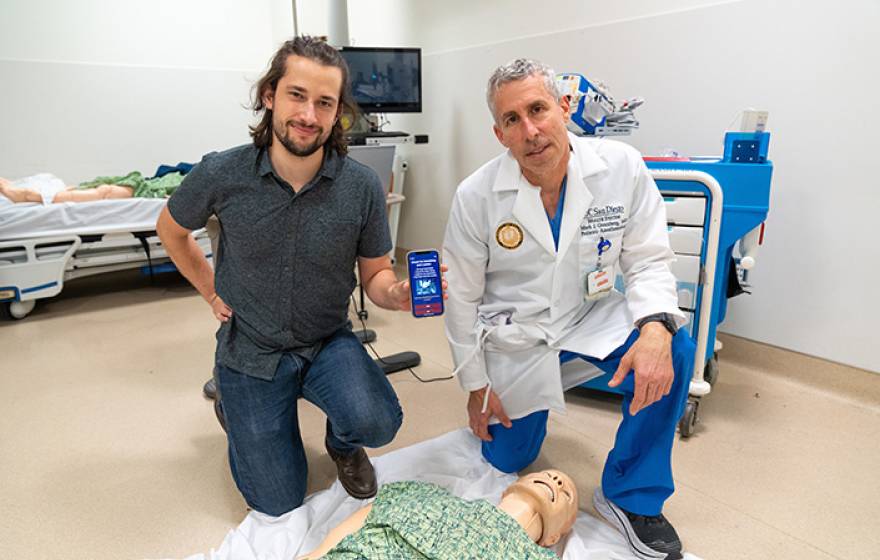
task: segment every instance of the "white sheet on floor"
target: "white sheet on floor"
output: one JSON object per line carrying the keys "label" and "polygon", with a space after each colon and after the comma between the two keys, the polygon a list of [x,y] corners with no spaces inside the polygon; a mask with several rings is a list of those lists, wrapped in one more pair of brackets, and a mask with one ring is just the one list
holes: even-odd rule
{"label": "white sheet on floor", "polygon": [[[328,531],[366,503],[348,496],[337,480],[329,489],[313,494],[296,510],[277,518],[251,511],[238,528],[229,532],[219,548],[208,553],[190,556],[185,560],[291,560],[314,549],[321,542]],[[469,500],[482,498],[498,504],[502,491],[517,477],[504,474],[490,466],[481,456],[479,440],[465,428],[412,446],[388,453],[373,460],[380,484],[401,480],[425,480],[441,485],[457,495]],[[632,558],[623,536],[598,519],[582,511],[565,546],[563,560],[628,560]],[[581,488],[581,493],[592,496],[592,488]],[[700,560],[695,556],[686,554],[686,560]]]}

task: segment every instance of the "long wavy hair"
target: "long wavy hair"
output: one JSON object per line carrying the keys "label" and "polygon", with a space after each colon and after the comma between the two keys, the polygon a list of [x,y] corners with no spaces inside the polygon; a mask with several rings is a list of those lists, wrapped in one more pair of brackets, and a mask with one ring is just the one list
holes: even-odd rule
{"label": "long wavy hair", "polygon": [[[268,147],[273,142],[272,110],[267,108],[263,100],[265,93],[276,91],[278,83],[285,73],[288,56],[294,55],[306,58],[325,66],[339,68],[342,73],[342,83],[339,99],[339,115],[324,146],[335,151],[340,155],[344,155],[349,151],[345,134],[348,127],[343,125],[343,121],[354,122],[357,114],[357,106],[352,97],[350,90],[348,66],[337,50],[321,39],[309,36],[299,36],[285,42],[274,55],[267,73],[252,87],[252,101],[251,108],[256,115],[262,115],[258,123],[249,127],[250,134],[256,147],[263,149]],[[341,118],[347,112],[349,119]]]}

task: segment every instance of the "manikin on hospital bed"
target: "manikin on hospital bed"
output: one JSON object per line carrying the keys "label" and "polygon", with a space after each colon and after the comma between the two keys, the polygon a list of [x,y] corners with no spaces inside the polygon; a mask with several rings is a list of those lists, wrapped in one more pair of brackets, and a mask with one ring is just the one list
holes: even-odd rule
{"label": "manikin on hospital bed", "polygon": [[[12,203],[0,195],[0,302],[14,319],[25,318],[33,309],[37,300],[52,297],[60,293],[66,281],[107,272],[140,268],[147,274],[168,268],[170,261],[155,231],[155,223],[167,200],[142,198],[104,200],[92,202],[52,204]],[[192,234],[207,256],[211,255],[210,242],[203,229]]]}

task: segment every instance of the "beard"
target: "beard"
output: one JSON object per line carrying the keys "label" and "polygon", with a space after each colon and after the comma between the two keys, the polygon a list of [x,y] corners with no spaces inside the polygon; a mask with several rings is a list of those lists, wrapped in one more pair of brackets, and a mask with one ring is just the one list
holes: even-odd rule
{"label": "beard", "polygon": [[317,127],[317,134],[315,140],[305,145],[297,145],[293,139],[289,136],[287,126],[293,122],[283,123],[273,122],[273,131],[274,135],[283,146],[293,155],[299,157],[306,157],[310,156],[320,149],[330,136],[330,132],[325,131],[322,127]]}

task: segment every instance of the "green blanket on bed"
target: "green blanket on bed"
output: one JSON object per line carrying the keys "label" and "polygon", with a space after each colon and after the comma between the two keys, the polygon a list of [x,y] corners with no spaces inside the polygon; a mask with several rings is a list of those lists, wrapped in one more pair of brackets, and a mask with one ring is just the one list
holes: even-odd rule
{"label": "green blanket on bed", "polygon": [[164,198],[170,196],[183,180],[185,176],[178,172],[169,173],[161,177],[145,179],[140,172],[136,171],[123,176],[112,176],[100,177],[80,184],[77,189],[84,189],[95,188],[101,185],[106,184],[125,186],[133,189],[133,197],[146,198]]}

